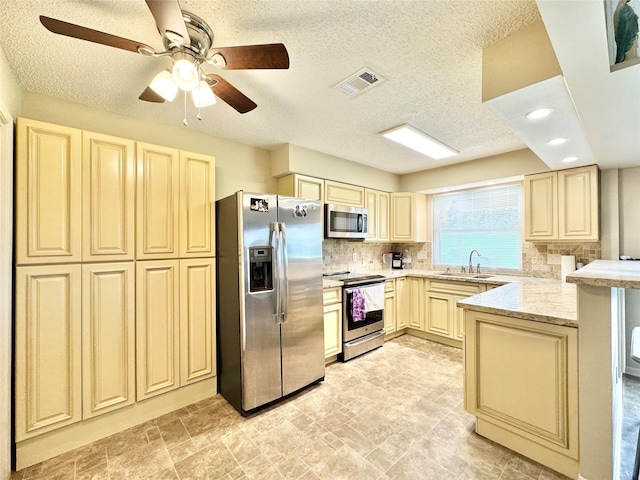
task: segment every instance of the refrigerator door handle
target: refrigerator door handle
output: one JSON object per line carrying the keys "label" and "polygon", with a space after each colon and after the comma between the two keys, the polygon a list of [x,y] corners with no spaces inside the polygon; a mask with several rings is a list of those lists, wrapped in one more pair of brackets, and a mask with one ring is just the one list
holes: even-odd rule
{"label": "refrigerator door handle", "polygon": [[282,323],[287,323],[287,307],[289,291],[288,274],[288,261],[287,246],[286,227],[284,222],[280,223],[282,255],[282,284],[281,307]]}
{"label": "refrigerator door handle", "polygon": [[273,240],[273,249],[275,257],[274,266],[276,283],[275,288],[276,293],[275,297],[274,316],[274,320],[276,324],[281,323],[281,318],[282,314],[281,309],[281,305],[280,264],[280,237],[279,222],[271,222],[271,240]]}

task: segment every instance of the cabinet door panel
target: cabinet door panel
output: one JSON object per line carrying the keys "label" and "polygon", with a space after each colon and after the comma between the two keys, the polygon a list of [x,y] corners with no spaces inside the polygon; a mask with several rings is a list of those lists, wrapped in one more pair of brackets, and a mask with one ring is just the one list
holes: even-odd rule
{"label": "cabinet door panel", "polygon": [[388,242],[390,237],[389,228],[390,210],[390,194],[386,192],[378,192],[378,200],[377,225],[378,240]]}
{"label": "cabinet door panel", "polygon": [[181,386],[215,375],[215,327],[214,318],[215,312],[214,259],[207,259],[180,260],[180,342]]}
{"label": "cabinet door panel", "polygon": [[384,318],[384,326],[385,334],[395,332],[396,328],[396,309],[395,292],[385,293]]}
{"label": "cabinet door panel", "polygon": [[137,243],[137,259],[168,258],[177,258],[179,250],[178,221],[179,193],[179,156],[177,150],[148,144],[137,143],[137,227],[136,231]]}
{"label": "cabinet door panel", "polygon": [[584,240],[598,240],[599,236],[598,177],[598,171],[596,166],[558,171],[558,204],[559,240],[577,239]]}
{"label": "cabinet door panel", "polygon": [[409,327],[423,331],[424,331],[425,326],[423,299],[423,285],[424,287],[423,279],[410,277],[407,280],[407,287],[409,290]]}
{"label": "cabinet door panel", "polygon": [[407,328],[409,321],[409,314],[410,292],[407,287],[406,278],[397,278],[395,287],[396,293],[396,330],[401,330]]}
{"label": "cabinet door panel", "polygon": [[366,240],[373,241],[378,241],[378,195],[375,190],[365,189],[365,206],[368,210],[368,230]]}
{"label": "cabinet door panel", "polygon": [[426,331],[432,333],[449,337],[453,337],[453,328],[451,311],[452,301],[450,295],[426,292],[426,323],[427,321]]}
{"label": "cabinet door panel", "polygon": [[31,120],[18,119],[16,133],[16,218],[16,260],[17,264],[79,262],[82,256],[81,247],[82,166],[81,159],[81,131],[69,128]]}
{"label": "cabinet door panel", "polygon": [[215,161],[213,157],[186,152],[180,152],[181,179],[180,184],[180,257],[211,256],[215,254],[215,210],[214,206],[215,198]]}
{"label": "cabinet door panel", "polygon": [[324,180],[296,175],[296,183],[295,196],[307,199],[319,200],[324,204]]}
{"label": "cabinet door panel", "polygon": [[179,383],[179,260],[165,260],[163,261],[142,261],[136,263],[136,359],[137,381],[137,401],[177,388]]}
{"label": "cabinet door panel", "polygon": [[525,240],[546,240],[557,239],[558,218],[557,217],[557,176],[556,172],[548,172],[540,174],[526,176],[524,181],[525,209]]}
{"label": "cabinet door panel", "polygon": [[364,196],[364,188],[362,187],[325,180],[325,203],[363,207],[365,199]]}
{"label": "cabinet door panel", "polygon": [[17,267],[16,272],[16,389],[15,396],[16,442],[77,422],[81,419],[81,268],[79,264],[29,267]]}
{"label": "cabinet door panel", "polygon": [[83,282],[82,289],[83,387],[83,418],[87,418],[134,403],[135,399],[135,275],[133,262],[125,263],[87,264],[82,266]]}
{"label": "cabinet door panel", "polygon": [[324,306],[324,328],[325,350],[325,358],[327,358],[338,354],[342,352],[342,303],[335,303],[333,304]]}
{"label": "cabinet door panel", "polygon": [[134,141],[89,132],[83,132],[83,161],[84,165],[83,192],[84,197],[83,220],[83,261],[118,260],[134,260],[135,224],[135,178]]}

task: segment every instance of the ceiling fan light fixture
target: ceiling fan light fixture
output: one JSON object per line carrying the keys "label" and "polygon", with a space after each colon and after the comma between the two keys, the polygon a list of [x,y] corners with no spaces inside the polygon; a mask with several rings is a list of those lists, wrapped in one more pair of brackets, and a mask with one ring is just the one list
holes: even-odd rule
{"label": "ceiling fan light fixture", "polygon": [[457,155],[459,152],[423,132],[407,124],[405,124],[380,133],[382,136],[405,146],[436,160],[439,160]]}
{"label": "ceiling fan light fixture", "polygon": [[166,100],[170,102],[174,100],[178,91],[178,86],[174,81],[172,76],[167,70],[163,70],[154,77],[149,86],[152,90]]}
{"label": "ceiling fan light fixture", "polygon": [[172,76],[175,83],[181,90],[188,91],[192,91],[198,87],[199,77],[198,67],[193,62],[186,58],[183,58],[176,61],[173,66],[172,72]]}
{"label": "ceiling fan light fixture", "polygon": [[196,108],[202,108],[210,106],[216,104],[216,98],[211,88],[207,82],[201,80],[199,83],[197,88],[192,91],[192,96],[193,102]]}

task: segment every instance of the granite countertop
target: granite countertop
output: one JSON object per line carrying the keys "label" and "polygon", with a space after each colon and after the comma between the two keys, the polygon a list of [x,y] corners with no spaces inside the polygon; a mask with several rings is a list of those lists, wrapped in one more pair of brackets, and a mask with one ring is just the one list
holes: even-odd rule
{"label": "granite countertop", "polygon": [[567,282],[586,285],[606,287],[612,287],[640,289],[640,261],[596,260],[567,276]]}
{"label": "granite countertop", "polygon": [[[384,270],[367,271],[367,273],[380,274],[390,279],[405,277],[419,277],[434,280],[442,280],[490,285],[496,288],[476,295],[457,302],[460,307],[471,310],[572,327],[578,327],[577,312],[577,289],[575,285],[562,282],[558,280],[510,275],[493,274],[488,278],[477,278],[471,274],[462,274],[442,275],[442,270],[424,270],[414,269],[406,270],[382,269]],[[324,279],[324,288],[328,288],[340,286],[342,282]],[[640,271],[638,277],[640,281]]]}

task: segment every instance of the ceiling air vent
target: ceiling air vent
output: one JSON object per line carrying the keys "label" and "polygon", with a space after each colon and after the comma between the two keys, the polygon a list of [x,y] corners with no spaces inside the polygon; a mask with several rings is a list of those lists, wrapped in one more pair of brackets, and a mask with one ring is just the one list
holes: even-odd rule
{"label": "ceiling air vent", "polygon": [[335,85],[333,88],[339,89],[345,94],[351,97],[356,96],[373,87],[382,83],[385,79],[366,67]]}

